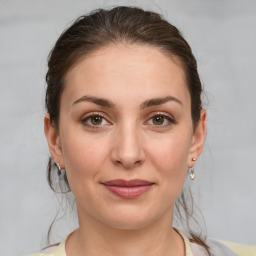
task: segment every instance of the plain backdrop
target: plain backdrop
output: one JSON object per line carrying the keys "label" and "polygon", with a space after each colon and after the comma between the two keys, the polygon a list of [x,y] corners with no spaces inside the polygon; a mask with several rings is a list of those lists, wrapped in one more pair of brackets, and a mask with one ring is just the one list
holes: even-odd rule
{"label": "plain backdrop", "polygon": [[[256,75],[256,0],[186,0],[125,1],[47,0],[0,0],[0,256],[16,256],[39,250],[43,246],[48,228],[58,208],[58,199],[48,186],[46,179],[46,167],[49,154],[43,130],[45,79],[47,56],[61,32],[77,17],[96,8],[119,5],[135,5],[159,12],[168,20],[179,28],[191,46],[198,61],[200,75],[205,88],[208,116],[208,133],[204,152],[195,166],[197,178],[191,185],[198,191],[196,197],[205,219],[209,237],[256,245]],[[61,241],[76,223],[68,218],[55,227],[54,240]]]}

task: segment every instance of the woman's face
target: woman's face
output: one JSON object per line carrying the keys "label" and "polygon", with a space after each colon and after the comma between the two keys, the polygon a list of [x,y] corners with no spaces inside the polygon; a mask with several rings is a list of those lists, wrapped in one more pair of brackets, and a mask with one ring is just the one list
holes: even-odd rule
{"label": "woman's face", "polygon": [[[175,200],[182,189],[188,168],[193,166],[192,157],[197,159],[202,149],[205,133],[205,112],[201,110],[201,120],[194,132],[191,116],[190,95],[186,86],[184,73],[176,58],[176,62],[158,49],[151,46],[125,45],[120,44],[102,48],[87,56],[71,69],[67,75],[65,88],[61,97],[59,127],[58,133],[50,124],[49,115],[45,116],[45,130],[51,153],[55,161],[60,163],[61,167],[66,169],[69,183],[76,200],[80,219],[84,217],[107,224],[113,227],[127,229],[143,227],[168,216],[169,222]],[[141,180],[128,183],[132,180]]]}

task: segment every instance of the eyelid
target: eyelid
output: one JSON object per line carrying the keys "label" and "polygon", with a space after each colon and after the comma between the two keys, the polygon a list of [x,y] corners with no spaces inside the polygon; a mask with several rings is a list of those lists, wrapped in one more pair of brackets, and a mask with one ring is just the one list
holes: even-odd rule
{"label": "eyelid", "polygon": [[150,125],[158,128],[160,128],[165,127],[171,124],[177,124],[177,123],[173,116],[167,113],[163,112],[155,112],[151,114],[149,118],[148,118],[146,122],[147,122],[151,119],[156,116],[162,116],[168,120],[169,124],[165,125]]}
{"label": "eyelid", "polygon": [[84,115],[83,116],[80,120],[82,123],[88,127],[93,128],[97,128],[95,129],[103,128],[101,127],[106,125],[90,125],[85,123],[90,117],[95,116],[99,116],[103,118],[109,123],[108,125],[112,123],[108,120],[111,118],[109,118],[104,114],[103,114],[100,112],[90,112]]}

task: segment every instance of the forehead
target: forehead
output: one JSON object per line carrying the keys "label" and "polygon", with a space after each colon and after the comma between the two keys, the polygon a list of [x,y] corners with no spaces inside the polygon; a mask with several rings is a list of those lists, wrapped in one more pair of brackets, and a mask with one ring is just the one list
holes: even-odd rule
{"label": "forehead", "polygon": [[162,97],[167,94],[171,94],[179,98],[186,98],[190,96],[185,81],[185,75],[177,57],[168,55],[163,51],[156,47],[143,45],[127,45],[119,44],[117,45],[109,45],[95,51],[81,59],[68,73],[66,77],[66,86],[64,92],[70,99],[74,100],[79,97],[90,94],[102,97],[119,98],[123,96],[131,99],[137,96],[154,97]]}

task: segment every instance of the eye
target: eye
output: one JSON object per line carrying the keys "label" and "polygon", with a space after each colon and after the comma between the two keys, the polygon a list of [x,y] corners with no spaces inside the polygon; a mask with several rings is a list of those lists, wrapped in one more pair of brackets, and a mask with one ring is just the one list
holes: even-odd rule
{"label": "eye", "polygon": [[158,114],[153,116],[148,120],[150,121],[148,121],[150,125],[157,126],[167,126],[171,123],[174,124],[176,123],[173,118],[172,118],[169,116],[161,114]]}
{"label": "eye", "polygon": [[94,128],[99,128],[96,126],[100,126],[109,125],[109,123],[103,116],[99,114],[93,114],[95,113],[91,114],[90,114],[84,117],[81,121],[81,122],[87,126]]}

